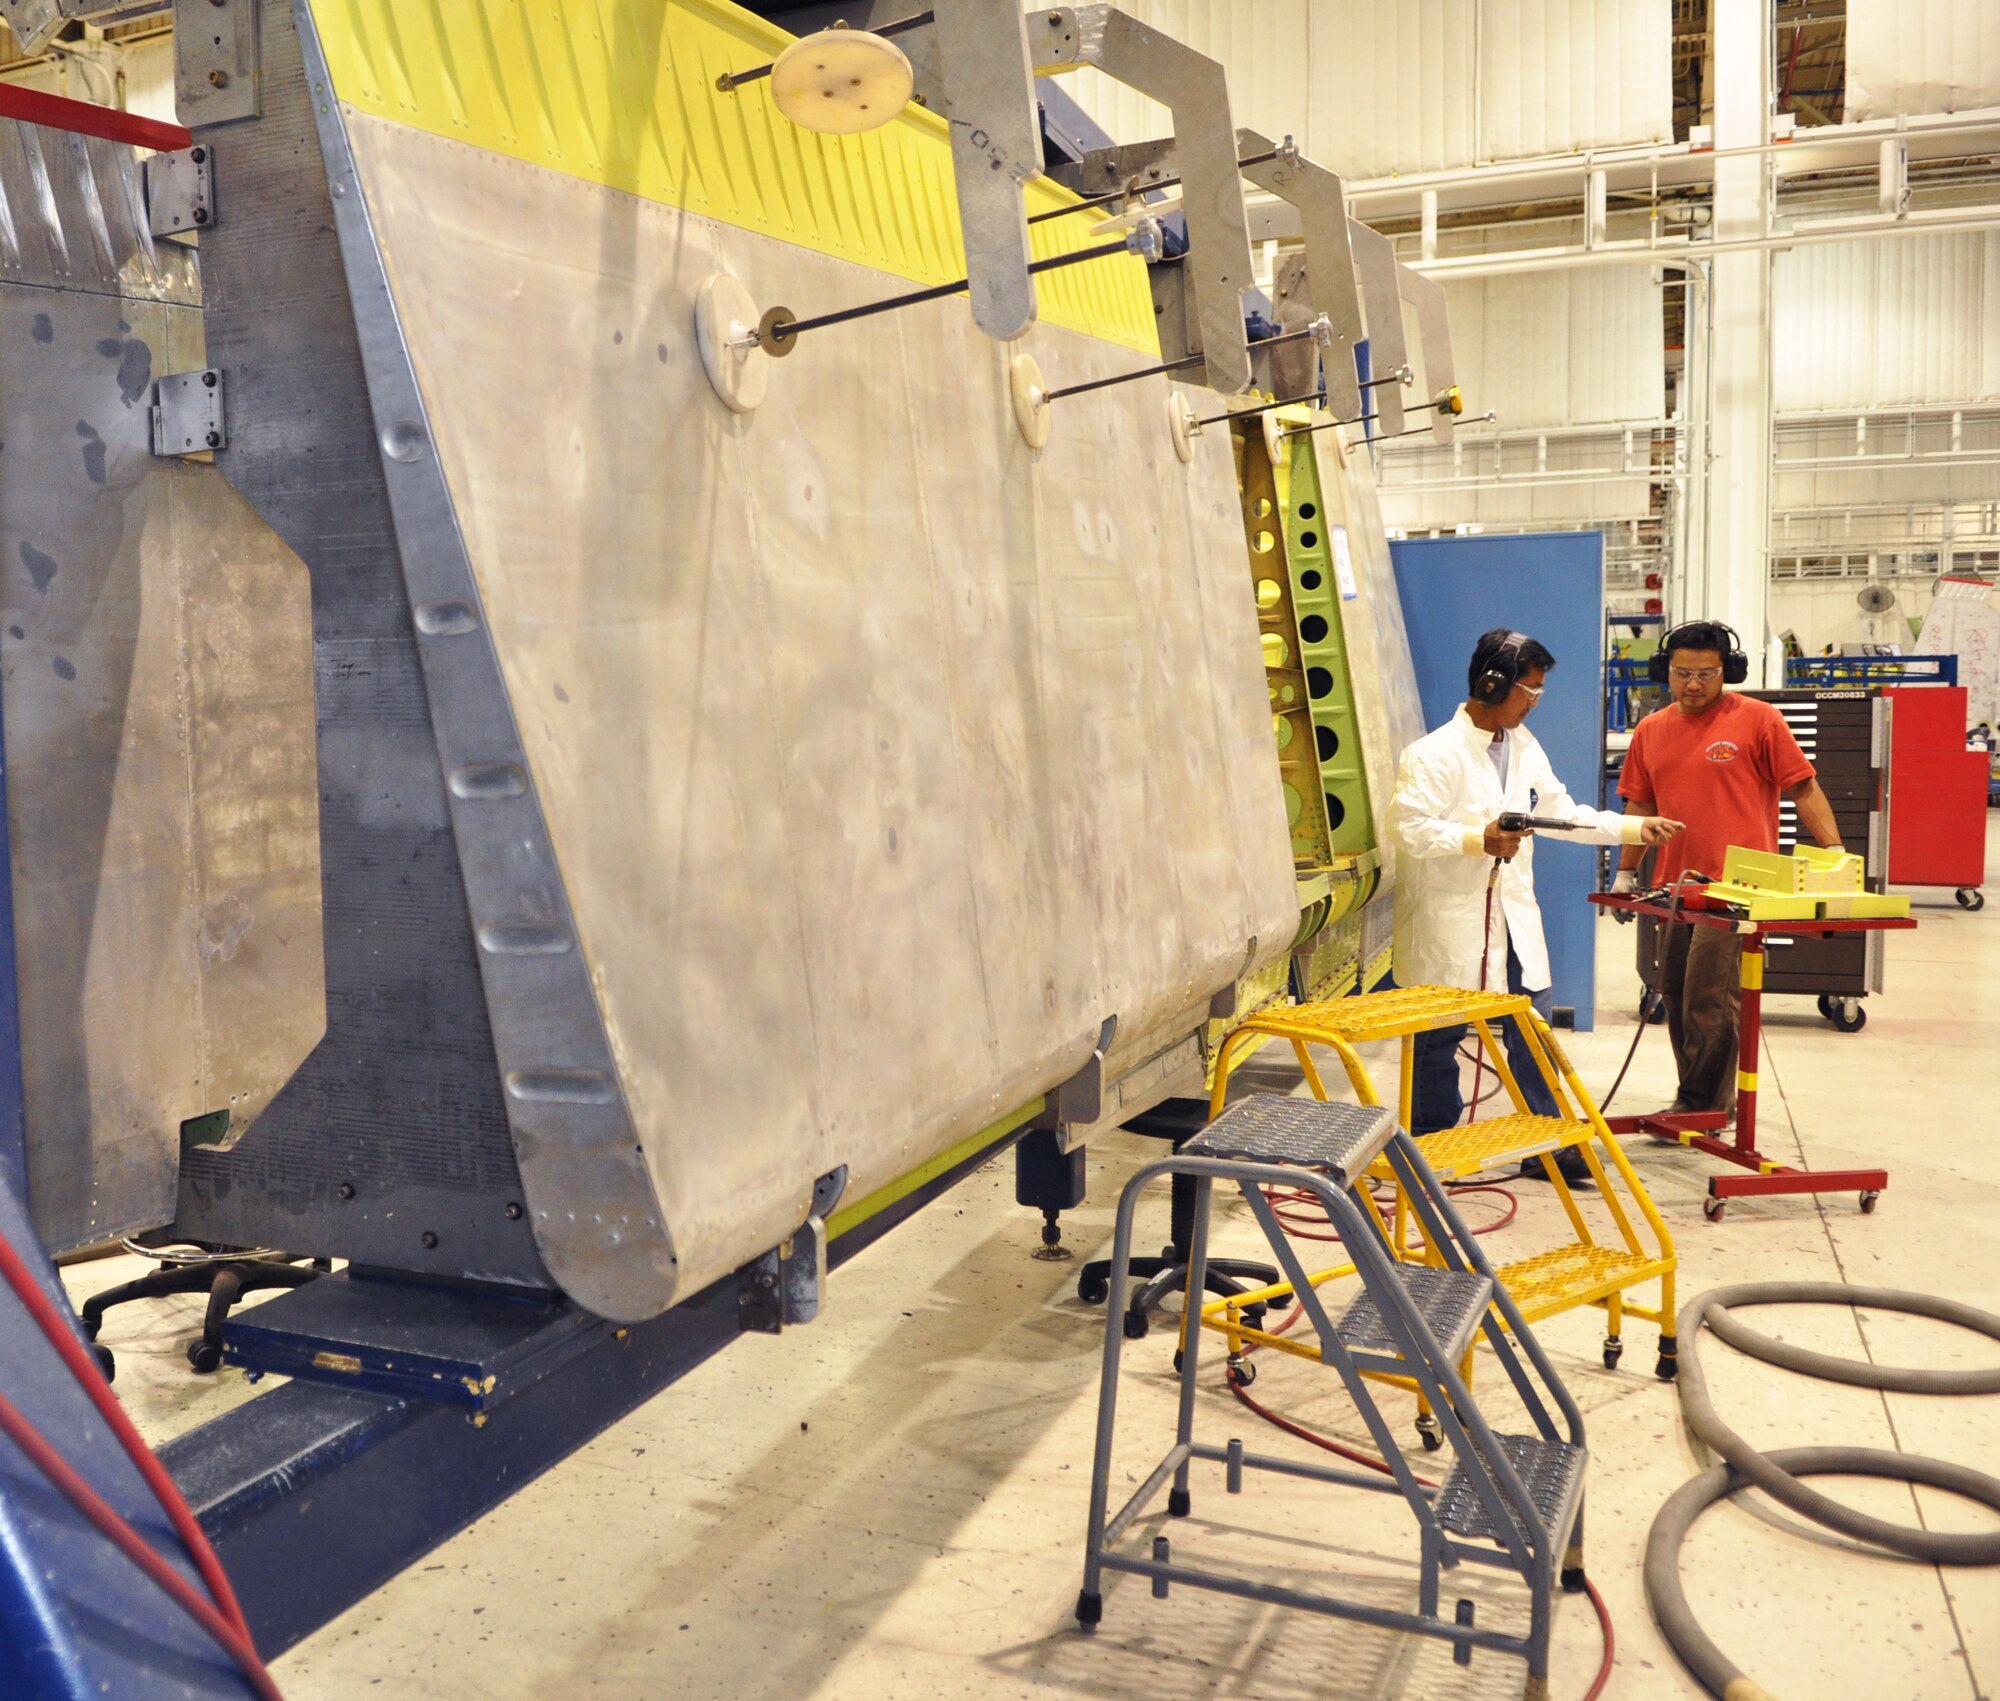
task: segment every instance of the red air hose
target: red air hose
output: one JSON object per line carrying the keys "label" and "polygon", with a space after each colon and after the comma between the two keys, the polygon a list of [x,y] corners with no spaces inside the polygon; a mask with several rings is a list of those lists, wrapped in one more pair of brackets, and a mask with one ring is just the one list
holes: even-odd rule
{"label": "red air hose", "polygon": [[89,1354],[8,1239],[0,1233],[0,1273],[106,1423],[160,1505],[215,1602],[205,1603],[60,1457],[17,1409],[1,1400],[0,1426],[74,1506],[213,1636],[236,1661],[257,1693],[274,1701],[279,1693],[257,1656],[245,1618],[220,1563],[178,1489],[137,1432]]}

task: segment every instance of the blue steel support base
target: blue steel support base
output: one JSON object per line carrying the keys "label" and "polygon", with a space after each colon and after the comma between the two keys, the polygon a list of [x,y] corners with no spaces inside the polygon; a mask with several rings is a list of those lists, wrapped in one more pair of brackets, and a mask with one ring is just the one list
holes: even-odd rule
{"label": "blue steel support base", "polygon": [[[592,1344],[489,1411],[295,1381],[253,1400],[164,1447],[161,1458],[189,1501],[232,1579],[262,1654],[273,1658],[725,1346],[740,1331],[735,1283],[723,1282],[651,1322],[616,1331],[571,1311],[568,1318],[594,1335]],[[439,1291],[440,1329],[449,1330],[453,1294]]]}
{"label": "blue steel support base", "polygon": [[[328,1277],[232,1319],[225,1334],[231,1359],[344,1382],[293,1380],[169,1443],[159,1455],[193,1508],[235,1586],[261,1654],[273,1659],[728,1344],[747,1327],[738,1282],[731,1276],[652,1321],[622,1329],[576,1309],[458,1285],[362,1279]],[[840,1265],[1018,1140],[1017,1129],[855,1226],[829,1246],[829,1267]],[[311,1363],[320,1354],[344,1355],[360,1368]]]}

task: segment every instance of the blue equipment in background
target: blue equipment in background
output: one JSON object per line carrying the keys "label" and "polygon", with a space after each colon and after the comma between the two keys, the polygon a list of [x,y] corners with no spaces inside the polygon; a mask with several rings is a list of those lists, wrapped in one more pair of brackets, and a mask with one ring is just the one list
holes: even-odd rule
{"label": "blue equipment in background", "polygon": [[[1399,541],[1390,545],[1427,726],[1441,726],[1467,697],[1467,664],[1478,636],[1494,627],[1516,628],[1538,639],[1558,658],[1547,691],[1528,724],[1577,801],[1594,805],[1604,761],[1604,722],[1600,691],[1604,654],[1602,534],[1590,531]],[[1573,1010],[1575,1029],[1594,1027],[1595,915],[1585,900],[1597,885],[1597,846],[1563,842],[1552,835],[1538,842],[1535,854],[1536,883],[1550,956],[1555,1006]]]}

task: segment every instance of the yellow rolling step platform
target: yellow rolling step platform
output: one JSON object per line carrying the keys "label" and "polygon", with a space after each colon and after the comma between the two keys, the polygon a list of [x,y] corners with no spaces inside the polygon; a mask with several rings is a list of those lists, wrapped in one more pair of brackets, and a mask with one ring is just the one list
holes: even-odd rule
{"label": "yellow rolling step platform", "polygon": [[[1674,1375],[1675,1252],[1670,1232],[1553,1034],[1524,995],[1422,986],[1259,1012],[1232,1029],[1216,1052],[1210,1117],[1223,1109],[1231,1070],[1262,1043],[1288,1041],[1315,1098],[1329,1098],[1313,1048],[1334,1050],[1360,1103],[1381,1103],[1357,1046],[1400,1038],[1399,1122],[1409,1126],[1415,1034],[1465,1025],[1473,1031],[1513,1108],[1500,1114],[1422,1136],[1417,1145],[1441,1181],[1456,1182],[1514,1170],[1522,1160],[1540,1158],[1570,1225],[1571,1240],[1499,1267],[1498,1276],[1528,1323],[1582,1305],[1597,1305],[1608,1313],[1603,1362],[1614,1368],[1623,1352],[1622,1323],[1626,1311],[1660,1326],[1659,1377]],[[1318,1346],[1245,1324],[1244,1314],[1289,1301],[1294,1290],[1283,1283],[1203,1305],[1202,1323],[1227,1335],[1233,1352],[1251,1343],[1299,1356],[1318,1357]],[[1554,1118],[1532,1114],[1507,1061],[1497,1028],[1505,1020],[1517,1024],[1561,1114]],[[1415,1219],[1399,1189],[1390,1212],[1375,1217],[1399,1260],[1441,1264],[1439,1249],[1408,1237]],[[1588,1216],[1554,1163],[1557,1152],[1578,1148],[1596,1186],[1597,1198]],[[1630,1302],[1630,1290],[1657,1277],[1661,1288],[1657,1307]],[[1312,1273],[1314,1287],[1353,1273],[1350,1262]],[[1425,1410],[1417,1425],[1429,1446],[1438,1429]],[[1370,1173],[1394,1186],[1393,1172],[1380,1165]]]}

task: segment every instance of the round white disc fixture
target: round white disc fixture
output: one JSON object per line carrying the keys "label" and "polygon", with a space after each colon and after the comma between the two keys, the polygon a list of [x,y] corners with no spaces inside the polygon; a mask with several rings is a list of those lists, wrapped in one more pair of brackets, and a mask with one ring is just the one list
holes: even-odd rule
{"label": "round white disc fixture", "polygon": [[783,51],[774,62],[770,80],[773,101],[786,118],[805,129],[828,134],[858,134],[887,124],[902,112],[914,92],[911,61],[891,40],[864,30],[826,29],[801,38]]}
{"label": "round white disc fixture", "polygon": [[1191,463],[1194,457],[1194,439],[1200,430],[1194,410],[1182,392],[1171,391],[1167,399],[1168,422],[1176,456],[1184,464]]}
{"label": "round white disc fixture", "polygon": [[1032,356],[1020,352],[1009,362],[1009,381],[1014,415],[1022,437],[1032,448],[1041,449],[1048,442],[1051,429],[1050,407],[1046,399],[1040,368]]}
{"label": "round white disc fixture", "polygon": [[720,271],[707,277],[697,291],[695,318],[696,341],[707,377],[720,399],[734,412],[751,413],[765,397],[770,359],[757,344],[759,317],[757,306],[743,285],[731,275]]}

